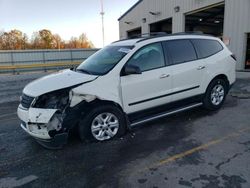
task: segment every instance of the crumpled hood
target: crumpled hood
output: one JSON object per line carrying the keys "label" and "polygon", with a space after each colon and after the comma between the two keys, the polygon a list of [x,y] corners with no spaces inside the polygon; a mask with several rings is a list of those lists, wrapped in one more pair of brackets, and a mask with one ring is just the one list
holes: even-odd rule
{"label": "crumpled hood", "polygon": [[29,96],[36,97],[40,96],[40,95],[53,91],[69,87],[83,83],[91,81],[97,78],[97,76],[81,73],[75,72],[71,70],[65,70],[59,72],[48,75],[31,82],[24,88],[23,93],[24,93]]}

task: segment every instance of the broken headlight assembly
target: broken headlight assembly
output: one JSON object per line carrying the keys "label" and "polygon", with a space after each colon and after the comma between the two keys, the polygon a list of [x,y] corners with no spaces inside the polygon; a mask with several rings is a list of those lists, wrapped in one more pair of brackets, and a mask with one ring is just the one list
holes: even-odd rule
{"label": "broken headlight assembly", "polygon": [[58,109],[63,111],[67,106],[69,102],[69,93],[70,89],[61,89],[63,90],[59,90],[44,94],[38,97],[35,101],[33,107],[35,108],[52,109]]}
{"label": "broken headlight assembly", "polygon": [[63,120],[65,117],[65,113],[64,113],[69,104],[69,91],[72,89],[70,88],[65,88],[67,89],[63,89],[44,94],[35,99],[34,105],[33,106],[34,108],[51,109],[58,109],[58,110],[53,116],[46,126],[48,133],[51,137],[56,136],[54,135],[61,131],[62,131],[62,126]]}

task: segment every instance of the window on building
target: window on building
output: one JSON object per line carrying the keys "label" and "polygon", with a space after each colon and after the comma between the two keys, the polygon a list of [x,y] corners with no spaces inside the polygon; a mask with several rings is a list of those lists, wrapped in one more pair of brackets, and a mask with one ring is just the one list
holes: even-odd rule
{"label": "window on building", "polygon": [[192,39],[192,41],[196,49],[198,56],[198,58],[205,58],[215,54],[222,50],[223,50],[223,48],[221,44],[217,41],[215,40],[199,39]]}
{"label": "window on building", "polygon": [[146,46],[137,51],[129,61],[128,64],[138,66],[141,70],[142,71],[146,71],[162,67],[166,66],[165,65],[165,64],[162,46],[161,43],[155,43]]}
{"label": "window on building", "polygon": [[141,27],[134,29],[130,31],[127,31],[127,38],[135,38],[141,35],[142,34]]}
{"label": "window on building", "polygon": [[192,43],[188,40],[175,40],[171,41],[168,41],[164,42],[164,46],[166,47],[166,50],[170,56],[173,64],[178,64],[195,60],[197,59],[196,53]]}

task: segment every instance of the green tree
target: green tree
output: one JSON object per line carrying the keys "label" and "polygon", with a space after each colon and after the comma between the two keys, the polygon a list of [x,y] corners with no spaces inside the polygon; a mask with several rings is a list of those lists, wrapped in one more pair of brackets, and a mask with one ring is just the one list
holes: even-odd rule
{"label": "green tree", "polygon": [[26,47],[28,43],[28,39],[27,35],[18,30],[14,29],[16,30],[12,30],[9,32],[1,32],[0,35],[0,46],[2,50],[15,50],[26,49]]}
{"label": "green tree", "polygon": [[43,48],[48,49],[52,49],[56,47],[56,43],[54,39],[54,37],[51,31],[46,29],[41,30],[39,31],[39,35],[42,45]]}
{"label": "green tree", "polygon": [[53,34],[50,30],[44,29],[39,31],[32,34],[31,40],[29,40],[28,36],[24,33],[18,30],[15,29],[8,32],[4,32],[3,30],[0,30],[0,50],[10,50],[31,49],[54,49],[75,48],[93,48],[94,46],[90,40],[87,37],[85,33],[82,34],[78,37],[71,37],[70,41],[63,41],[59,34]]}

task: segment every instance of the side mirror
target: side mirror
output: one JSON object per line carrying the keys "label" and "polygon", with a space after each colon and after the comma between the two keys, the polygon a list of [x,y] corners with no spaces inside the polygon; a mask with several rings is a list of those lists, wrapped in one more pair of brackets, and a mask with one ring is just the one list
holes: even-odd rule
{"label": "side mirror", "polygon": [[126,65],[124,69],[124,71],[125,75],[136,74],[142,74],[142,73],[139,67],[134,65]]}

